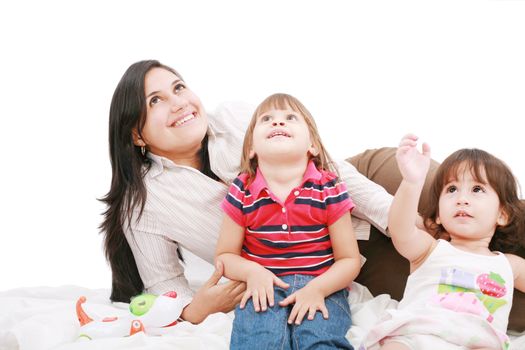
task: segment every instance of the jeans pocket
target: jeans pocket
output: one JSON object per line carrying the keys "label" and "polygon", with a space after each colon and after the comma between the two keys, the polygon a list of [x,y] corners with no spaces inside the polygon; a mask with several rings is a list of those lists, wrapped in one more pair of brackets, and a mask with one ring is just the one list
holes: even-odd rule
{"label": "jeans pocket", "polygon": [[325,303],[331,303],[335,307],[341,310],[347,317],[351,318],[350,306],[348,300],[348,291],[345,289],[342,290],[334,293],[326,298]]}

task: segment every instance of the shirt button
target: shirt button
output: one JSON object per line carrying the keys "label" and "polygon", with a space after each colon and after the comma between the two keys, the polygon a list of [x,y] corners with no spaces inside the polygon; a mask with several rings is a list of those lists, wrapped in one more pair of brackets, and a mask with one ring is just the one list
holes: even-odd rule
{"label": "shirt button", "polygon": [[286,212],[286,208],[283,207],[282,210],[283,214],[284,213]]}
{"label": "shirt button", "polygon": [[297,196],[298,196],[300,192],[297,190],[295,192],[294,190],[294,195]]}
{"label": "shirt button", "polygon": [[283,230],[285,230],[289,227],[285,224],[283,224],[282,227]]}

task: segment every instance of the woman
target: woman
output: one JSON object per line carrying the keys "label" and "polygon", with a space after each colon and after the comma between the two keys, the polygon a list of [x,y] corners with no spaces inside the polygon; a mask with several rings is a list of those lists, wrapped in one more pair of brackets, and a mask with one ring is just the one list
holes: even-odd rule
{"label": "woman", "polygon": [[[128,68],[115,90],[110,109],[109,141],[113,176],[109,193],[102,199],[108,206],[101,228],[105,235],[105,254],[111,265],[113,277],[111,300],[128,302],[131,297],[144,291],[159,294],[173,289],[188,303],[181,315],[182,319],[198,324],[211,313],[231,311],[240,299],[245,286],[237,281],[218,284],[223,268],[219,263],[213,276],[194,294],[189,288],[180,259],[179,248],[183,247],[207,261],[212,262],[222,217],[220,203],[227,192],[228,184],[238,175],[243,138],[252,110],[246,107],[229,105],[223,106],[209,117],[199,99],[188,87],[180,75],[171,68],[152,60],[137,62]],[[370,181],[347,162],[339,162],[337,166],[355,204],[353,223],[357,239],[368,239],[371,223],[384,232],[387,224],[387,214],[392,198],[383,188]]]}

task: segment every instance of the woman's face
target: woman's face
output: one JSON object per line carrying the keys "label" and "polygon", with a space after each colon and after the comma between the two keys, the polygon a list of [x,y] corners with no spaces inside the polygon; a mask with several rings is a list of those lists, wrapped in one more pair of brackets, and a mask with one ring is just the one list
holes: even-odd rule
{"label": "woman's face", "polygon": [[[146,122],[142,131],[142,137],[149,151],[157,155],[165,157],[179,163],[183,160],[194,158],[201,146],[202,141],[207,131],[208,121],[205,111],[198,97],[186,86],[185,82],[168,70],[161,68],[153,68],[145,76],[145,91],[147,110]],[[142,146],[139,139],[135,144]]]}

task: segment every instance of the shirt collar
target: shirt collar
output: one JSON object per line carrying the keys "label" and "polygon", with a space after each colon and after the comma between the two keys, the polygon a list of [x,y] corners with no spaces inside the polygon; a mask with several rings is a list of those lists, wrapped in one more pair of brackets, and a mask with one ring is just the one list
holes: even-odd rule
{"label": "shirt collar", "polygon": [[[258,167],[257,169],[256,175],[254,180],[247,188],[254,197],[255,198],[259,198],[260,192],[264,189],[268,189],[268,186],[264,177],[262,173]],[[301,187],[309,180],[317,180],[321,179],[322,175],[320,171],[316,167],[313,161],[311,160],[307,163],[307,167],[303,176],[300,187]]]}
{"label": "shirt collar", "polygon": [[148,172],[148,176],[155,177],[159,175],[163,172],[164,167],[171,167],[175,166],[175,163],[174,163],[170,160],[164,157],[156,155],[148,151],[147,156],[151,162],[151,166]]}
{"label": "shirt collar", "polygon": [[[165,157],[156,155],[148,151],[147,156],[151,161],[151,167],[148,172],[149,176],[154,177],[160,175],[163,171],[165,167],[170,168],[177,167],[178,165],[169,159]],[[216,138],[216,132],[209,125],[207,132],[209,138],[208,143],[211,138]]]}

